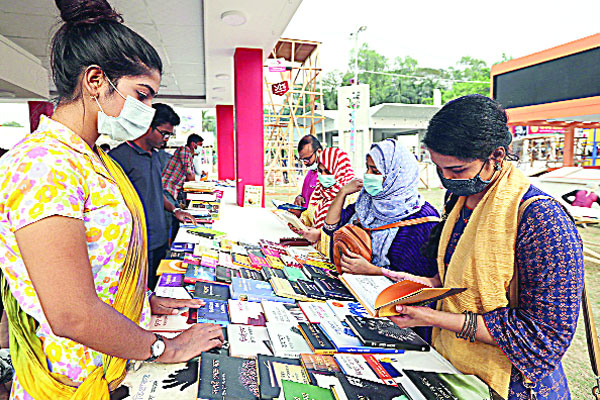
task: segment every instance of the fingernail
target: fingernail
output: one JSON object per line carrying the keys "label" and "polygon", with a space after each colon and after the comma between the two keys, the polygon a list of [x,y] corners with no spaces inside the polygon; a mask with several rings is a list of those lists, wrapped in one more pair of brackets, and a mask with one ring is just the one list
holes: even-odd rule
{"label": "fingernail", "polygon": [[172,315],[176,315],[179,314],[179,310],[178,309],[174,309],[171,313]]}
{"label": "fingernail", "polygon": [[402,313],[404,309],[404,306],[400,305],[397,305],[396,307],[396,311],[400,313]]}

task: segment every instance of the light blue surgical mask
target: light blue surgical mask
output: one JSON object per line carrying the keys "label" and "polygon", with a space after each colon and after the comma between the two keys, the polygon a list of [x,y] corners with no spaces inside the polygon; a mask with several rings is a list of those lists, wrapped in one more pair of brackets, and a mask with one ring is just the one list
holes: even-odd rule
{"label": "light blue surgical mask", "polygon": [[365,190],[370,196],[374,197],[383,191],[383,185],[384,175],[377,175],[373,174],[365,173],[363,181],[363,186]]}
{"label": "light blue surgical mask", "polygon": [[124,105],[118,117],[107,116],[98,101],[97,97],[93,97],[100,109],[98,113],[98,133],[105,134],[118,141],[135,140],[145,134],[150,126],[156,110],[153,108],[130,96],[125,97],[115,86],[107,77],[107,79],[110,84],[125,101]]}
{"label": "light blue surgical mask", "polygon": [[321,184],[324,188],[329,188],[334,185],[335,185],[336,181],[335,176],[333,175],[328,175],[318,174],[318,179]]}

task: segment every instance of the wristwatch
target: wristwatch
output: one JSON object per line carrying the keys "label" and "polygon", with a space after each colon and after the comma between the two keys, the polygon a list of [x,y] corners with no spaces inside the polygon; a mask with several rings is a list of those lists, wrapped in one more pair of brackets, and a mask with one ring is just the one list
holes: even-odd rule
{"label": "wristwatch", "polygon": [[150,357],[144,361],[146,362],[153,362],[163,354],[166,348],[166,345],[163,337],[155,333],[156,339],[156,340],[151,346],[151,357]]}
{"label": "wristwatch", "polygon": [[173,209],[172,213],[175,214],[176,214],[177,211],[182,211],[182,209],[178,207],[177,207]]}

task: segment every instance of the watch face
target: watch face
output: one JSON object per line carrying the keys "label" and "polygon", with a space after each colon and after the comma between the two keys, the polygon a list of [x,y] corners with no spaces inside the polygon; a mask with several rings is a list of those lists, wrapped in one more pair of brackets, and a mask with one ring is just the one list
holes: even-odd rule
{"label": "watch face", "polygon": [[162,355],[165,349],[165,344],[163,340],[159,339],[158,339],[153,343],[152,348],[152,353],[153,357],[158,357]]}

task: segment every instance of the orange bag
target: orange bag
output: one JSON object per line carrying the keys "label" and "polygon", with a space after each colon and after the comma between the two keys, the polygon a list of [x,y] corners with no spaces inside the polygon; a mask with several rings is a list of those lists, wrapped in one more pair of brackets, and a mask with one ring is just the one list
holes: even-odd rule
{"label": "orange bag", "polygon": [[348,251],[360,255],[371,263],[372,257],[372,252],[371,231],[383,230],[392,228],[410,226],[430,222],[439,222],[440,218],[432,216],[424,217],[401,221],[385,225],[372,229],[368,229],[364,228],[359,225],[347,224],[336,231],[333,236],[333,260],[338,273],[342,274],[340,260],[343,254]]}

